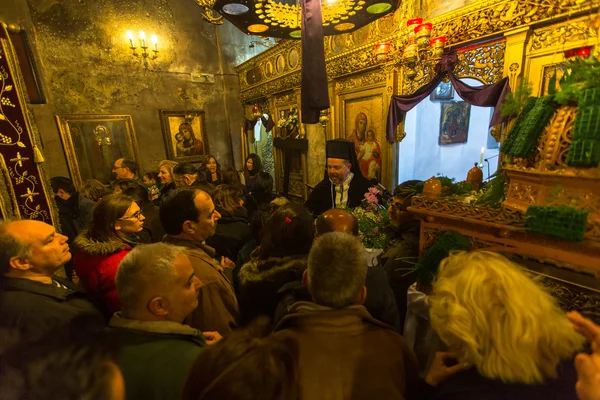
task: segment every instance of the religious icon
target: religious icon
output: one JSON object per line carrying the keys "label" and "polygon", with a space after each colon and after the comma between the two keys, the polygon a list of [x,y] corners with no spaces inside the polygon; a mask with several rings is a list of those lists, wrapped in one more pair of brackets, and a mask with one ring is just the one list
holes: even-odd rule
{"label": "religious icon", "polygon": [[69,115],[65,116],[57,116],[58,124],[70,174],[76,187],[87,179],[96,179],[104,183],[108,183],[113,179],[112,168],[114,161],[119,158],[128,158],[137,162],[137,142],[131,117],[127,115]]}
{"label": "religious icon", "polygon": [[354,143],[359,168],[364,178],[382,180],[384,154],[383,152],[385,136],[385,116],[384,97],[382,93],[378,91],[366,95],[362,93],[350,93],[342,95],[343,107],[343,116],[340,127],[346,139]]}
{"label": "religious icon", "polygon": [[439,100],[452,100],[454,96],[454,91],[451,83],[442,81],[432,92],[430,96],[430,101]]}
{"label": "religious icon", "polygon": [[278,74],[279,72],[279,74],[283,72],[285,68],[285,60],[283,56],[281,55],[279,55],[276,59],[276,65],[275,67]]}
{"label": "religious icon", "polygon": [[468,138],[468,134],[470,114],[470,105],[466,102],[463,101],[459,102],[446,102],[441,104],[442,108],[441,117],[440,128],[439,145],[446,145],[466,143]]}
{"label": "religious icon", "polygon": [[168,158],[172,160],[193,162],[200,161],[203,155],[208,154],[206,135],[204,111],[171,111],[161,110],[160,112],[163,131]]}

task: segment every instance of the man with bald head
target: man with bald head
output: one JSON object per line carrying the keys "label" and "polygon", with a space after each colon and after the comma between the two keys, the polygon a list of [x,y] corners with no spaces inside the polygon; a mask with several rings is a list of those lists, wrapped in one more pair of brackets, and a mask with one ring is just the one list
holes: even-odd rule
{"label": "man with bald head", "polygon": [[52,325],[66,323],[81,315],[88,314],[100,324],[104,323],[101,314],[85,293],[68,281],[53,275],[71,258],[66,236],[59,234],[53,226],[37,220],[22,220],[1,222],[0,224],[0,327],[44,331],[50,329]]}

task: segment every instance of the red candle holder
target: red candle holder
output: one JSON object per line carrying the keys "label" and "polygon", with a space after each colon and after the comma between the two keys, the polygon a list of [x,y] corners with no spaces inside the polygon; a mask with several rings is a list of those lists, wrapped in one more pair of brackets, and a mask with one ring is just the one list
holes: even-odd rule
{"label": "red candle holder", "polygon": [[430,40],[430,44],[432,47],[432,58],[436,59],[440,59],[442,57],[445,45],[446,40],[446,36],[441,36],[433,38]]}
{"label": "red candle holder", "polygon": [[374,52],[376,61],[379,62],[387,59],[391,44],[390,42],[381,42],[377,44],[376,43]]}
{"label": "red candle holder", "polygon": [[415,36],[414,27],[419,25],[422,24],[422,18],[412,18],[414,19],[410,19],[407,21],[408,35],[408,44],[415,43]]}
{"label": "red candle holder", "polygon": [[423,23],[414,28],[414,30],[416,37],[417,44],[419,48],[424,49],[428,47],[431,34],[432,27],[432,23]]}
{"label": "red candle holder", "polygon": [[564,57],[566,58],[579,57],[588,57],[591,53],[591,46],[586,46],[580,48],[565,50],[564,53]]}

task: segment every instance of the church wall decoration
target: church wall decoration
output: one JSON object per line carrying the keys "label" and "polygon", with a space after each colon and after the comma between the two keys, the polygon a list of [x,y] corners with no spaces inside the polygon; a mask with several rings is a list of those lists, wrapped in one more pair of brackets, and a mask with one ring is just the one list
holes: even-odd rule
{"label": "church wall decoration", "polygon": [[53,195],[42,164],[44,160],[40,147],[40,138],[31,113],[27,107],[28,99],[25,82],[19,68],[18,56],[12,44],[9,29],[12,33],[19,32],[20,28],[13,26],[0,25],[0,183],[0,218],[19,217],[25,219],[36,219],[59,227],[57,214],[53,201]]}
{"label": "church wall decoration", "polygon": [[114,179],[112,172],[114,161],[119,158],[127,158],[135,161],[139,168],[138,145],[131,115],[70,115],[60,116],[56,117],[67,160],[67,164],[74,184],[78,187],[87,179],[95,179],[107,184]]}
{"label": "church wall decoration", "polygon": [[205,112],[201,110],[159,110],[163,136],[168,159],[180,162],[201,162],[204,155],[210,154],[206,130],[206,121]]}
{"label": "church wall decoration", "polygon": [[462,101],[460,102],[445,102],[441,104],[440,132],[439,137],[439,145],[442,146],[446,145],[463,144],[467,142],[468,138],[468,134],[470,114],[470,105],[466,102]]}

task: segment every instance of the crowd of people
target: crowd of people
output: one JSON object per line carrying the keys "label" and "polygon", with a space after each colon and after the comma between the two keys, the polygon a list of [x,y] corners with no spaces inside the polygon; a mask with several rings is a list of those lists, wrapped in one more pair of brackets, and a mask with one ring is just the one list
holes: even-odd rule
{"label": "crowd of people", "polygon": [[[221,166],[212,155],[200,166],[163,160],[157,170],[139,178],[135,162],[121,158],[114,163],[115,183],[109,188],[99,182],[87,181],[77,190],[67,177],[52,178],[62,230],[33,219],[0,222],[0,397],[8,399],[76,399],[105,400],[138,399],[232,400],[371,399],[493,399],[600,399],[600,327],[575,312],[566,315],[551,296],[519,266],[503,255],[486,251],[454,252],[441,263],[433,286],[426,285],[405,271],[418,254],[419,222],[407,209],[414,180],[396,187],[389,208],[394,244],[374,263],[361,243],[357,219],[345,206],[354,206],[357,191],[368,185],[356,167],[354,149],[345,143],[328,144],[327,175],[315,193],[304,206],[274,195],[272,175],[262,170],[259,156],[250,154],[241,172]],[[55,275],[64,266],[66,279]]]}

